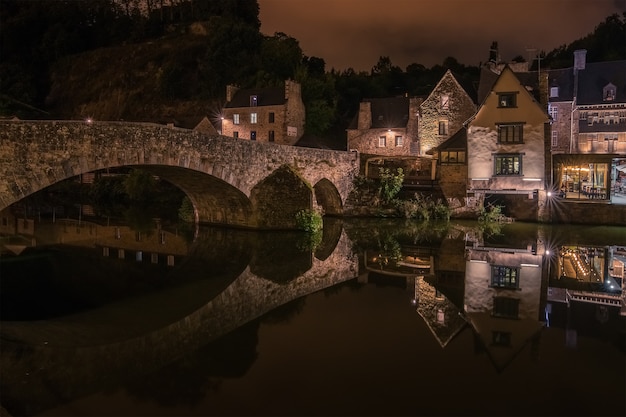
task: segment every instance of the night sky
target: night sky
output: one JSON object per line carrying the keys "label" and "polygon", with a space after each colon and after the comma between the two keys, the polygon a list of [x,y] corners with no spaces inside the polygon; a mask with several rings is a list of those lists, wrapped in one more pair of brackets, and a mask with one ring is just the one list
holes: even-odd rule
{"label": "night sky", "polygon": [[388,56],[393,64],[404,70],[410,63],[418,63],[428,67],[441,63],[449,55],[466,65],[477,65],[488,60],[490,43],[497,40],[502,60],[510,60],[519,54],[528,60],[534,53],[526,51],[532,48],[548,52],[559,46],[568,44],[589,34],[611,14],[626,11],[626,0],[258,0],[260,8],[261,32],[266,35],[282,32],[298,40],[305,55],[325,59],[327,70],[334,68],[340,71],[351,67],[357,71],[368,71],[377,63],[380,56]]}

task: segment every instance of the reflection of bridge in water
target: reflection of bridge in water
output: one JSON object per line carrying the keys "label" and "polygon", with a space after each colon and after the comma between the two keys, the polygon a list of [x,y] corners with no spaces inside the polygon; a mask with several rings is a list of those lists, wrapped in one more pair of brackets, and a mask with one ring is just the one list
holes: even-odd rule
{"label": "reflection of bridge in water", "polygon": [[[315,252],[305,251],[302,256],[281,256],[267,252],[268,241],[261,240],[256,248],[239,243],[228,249],[234,254],[240,251],[250,263],[233,279],[219,281],[225,288],[220,293],[205,295],[209,301],[189,314],[153,330],[121,339],[115,323],[108,325],[98,320],[99,312],[85,313],[86,321],[82,321],[80,315],[39,322],[2,322],[1,385],[5,407],[11,408],[6,401],[31,407],[27,414],[32,415],[55,406],[67,399],[80,397],[99,390],[112,381],[135,374],[145,374],[199,348],[289,302],[356,277],[358,272],[358,259],[352,252],[350,241],[340,225],[324,229],[325,236]],[[224,258],[224,253],[214,253],[223,241],[213,235],[193,247],[189,256],[180,267],[183,271],[205,271],[213,266],[207,259]],[[170,305],[176,310],[174,297],[197,297],[197,295],[169,289],[167,294],[139,300],[122,306],[122,314],[140,314],[146,303],[161,303],[165,316]],[[192,286],[192,291],[197,292],[198,287]],[[89,344],[90,338],[98,342]],[[238,269],[230,266],[229,272]],[[229,259],[222,259],[227,265]]]}

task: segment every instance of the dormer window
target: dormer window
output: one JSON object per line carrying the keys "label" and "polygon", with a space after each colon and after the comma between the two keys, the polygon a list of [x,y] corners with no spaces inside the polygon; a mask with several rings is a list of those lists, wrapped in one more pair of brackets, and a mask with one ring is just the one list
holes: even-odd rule
{"label": "dormer window", "polygon": [[616,86],[611,83],[608,83],[603,89],[603,100],[606,101],[614,101],[616,98]]}
{"label": "dormer window", "polygon": [[550,98],[554,98],[559,96],[559,88],[557,87],[551,87],[550,90]]}
{"label": "dormer window", "polygon": [[258,104],[258,96],[256,95],[251,95],[250,98],[250,106],[252,107],[256,107]]}
{"label": "dormer window", "polygon": [[516,99],[517,93],[515,92],[508,92],[506,93],[498,93],[498,107],[505,108],[517,107],[516,106]]}

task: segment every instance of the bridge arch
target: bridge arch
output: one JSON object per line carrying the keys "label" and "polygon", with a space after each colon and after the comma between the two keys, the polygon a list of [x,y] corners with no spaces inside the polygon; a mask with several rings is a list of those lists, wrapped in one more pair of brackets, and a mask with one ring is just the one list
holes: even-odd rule
{"label": "bridge arch", "polygon": [[[342,207],[353,187],[353,180],[359,171],[358,153],[305,148],[229,138],[217,135],[205,135],[199,132],[146,123],[63,121],[0,121],[0,210],[34,193],[63,180],[85,173],[124,166],[148,169],[180,187],[193,200],[197,222],[257,228],[293,228],[295,224],[295,211],[304,208],[313,208],[313,192],[315,197],[316,208],[321,207],[325,214],[342,215]],[[269,194],[273,187],[285,193],[272,192],[274,202],[270,201]]]}

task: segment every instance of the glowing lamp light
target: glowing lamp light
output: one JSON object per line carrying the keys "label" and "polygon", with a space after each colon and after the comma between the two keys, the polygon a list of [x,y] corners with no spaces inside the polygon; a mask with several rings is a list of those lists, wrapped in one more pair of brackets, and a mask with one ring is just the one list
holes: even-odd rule
{"label": "glowing lamp light", "polygon": [[93,121],[94,120],[90,117],[89,116],[86,120],[86,123],[92,123]]}
{"label": "glowing lamp light", "polygon": [[552,196],[552,192],[549,191],[547,194],[548,197],[551,197]]}

